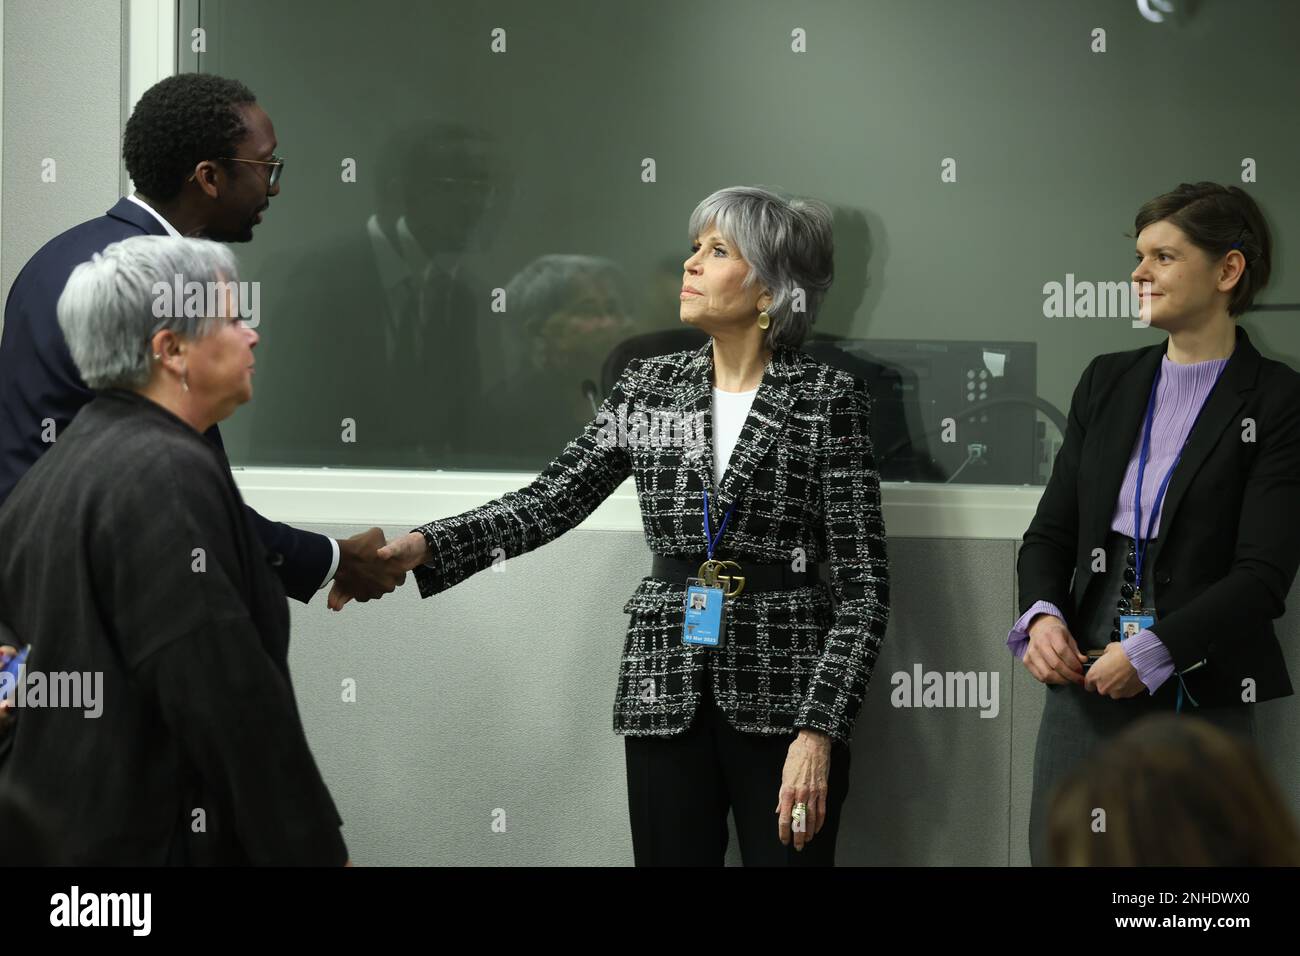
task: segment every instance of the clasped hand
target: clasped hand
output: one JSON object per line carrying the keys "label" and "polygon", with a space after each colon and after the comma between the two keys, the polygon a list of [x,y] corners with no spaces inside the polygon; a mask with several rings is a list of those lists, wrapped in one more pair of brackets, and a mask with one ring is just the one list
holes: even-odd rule
{"label": "clasped hand", "polygon": [[331,610],[339,611],[351,600],[362,602],[379,598],[405,583],[406,573],[425,561],[427,549],[423,536],[413,531],[386,543],[382,530],[377,527],[339,542],[340,562],[328,598],[328,605]]}
{"label": "clasped hand", "polygon": [[1023,658],[1024,667],[1039,681],[1049,684],[1073,683],[1082,685],[1086,691],[1116,699],[1132,697],[1146,690],[1121,643],[1110,642],[1101,656],[1085,671],[1086,656],[1080,653],[1076,642],[1063,620],[1053,615],[1043,614],[1036,617],[1029,628],[1030,641]]}

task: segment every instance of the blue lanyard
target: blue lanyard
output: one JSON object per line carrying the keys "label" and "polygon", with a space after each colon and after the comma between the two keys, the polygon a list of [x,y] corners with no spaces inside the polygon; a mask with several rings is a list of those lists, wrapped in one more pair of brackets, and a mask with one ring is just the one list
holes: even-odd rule
{"label": "blue lanyard", "polygon": [[[1155,520],[1173,473],[1181,458],[1183,444],[1158,488],[1146,529],[1145,544],[1143,539],[1141,498],[1146,462],[1149,455],[1156,391],[1161,375],[1162,365],[1158,365],[1148,401],[1139,460],[1135,498],[1135,573],[1136,577],[1135,592],[1140,599],[1145,551],[1154,530]],[[1197,412],[1188,433],[1188,440],[1227,366],[1225,362]],[[1186,686],[1180,673],[1175,712],[1181,713]]]}
{"label": "blue lanyard", "polygon": [[731,515],[735,508],[735,502],[727,511],[722,521],[716,536],[712,535],[710,530],[711,526],[709,514],[709,502],[707,489],[703,492],[704,506],[704,533],[707,549],[707,559],[712,560],[715,549],[722,536]]}
{"label": "blue lanyard", "polygon": [[[1136,577],[1135,592],[1140,598],[1143,575],[1143,563],[1146,549],[1155,527],[1155,521],[1172,475],[1180,460],[1185,441],[1158,487],[1144,537],[1143,533],[1141,497],[1146,463],[1149,455],[1154,415],[1156,392],[1161,376],[1161,365],[1158,364],[1149,397],[1139,457],[1137,480],[1135,492],[1135,571]],[[1188,440],[1226,368],[1226,364],[1222,367],[1193,420],[1188,432]]]}

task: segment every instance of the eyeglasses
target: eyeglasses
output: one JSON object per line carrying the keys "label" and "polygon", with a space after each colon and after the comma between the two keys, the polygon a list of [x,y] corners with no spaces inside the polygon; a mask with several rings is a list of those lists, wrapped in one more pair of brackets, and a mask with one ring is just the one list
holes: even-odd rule
{"label": "eyeglasses", "polygon": [[[229,161],[272,166],[267,187],[268,191],[276,186],[281,176],[285,162],[282,158],[273,155],[270,161],[263,161],[233,157],[217,157],[223,161]],[[192,174],[187,181],[192,181],[196,178],[196,174]]]}
{"label": "eyeglasses", "polygon": [[262,161],[250,159],[244,159],[236,157],[219,157],[222,159],[229,161],[248,163],[263,165],[267,165],[272,167],[268,182],[268,191],[277,185],[283,170],[285,164],[283,159],[277,156],[273,155],[270,161]]}

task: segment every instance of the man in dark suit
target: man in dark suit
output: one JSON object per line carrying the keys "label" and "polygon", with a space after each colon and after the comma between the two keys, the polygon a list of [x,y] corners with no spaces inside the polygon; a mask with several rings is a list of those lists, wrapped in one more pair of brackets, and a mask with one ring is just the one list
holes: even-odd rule
{"label": "man in dark suit", "polygon": [[[197,236],[225,242],[247,242],[279,188],[280,161],[273,155],[277,145],[271,121],[245,85],[212,75],[182,74],[162,80],[143,95],[126,126],[123,147],[124,160],[136,188],[135,195],[121,199],[107,214],[76,226],[46,243],[20,271],[8,295],[0,352],[0,503],[93,395],[79,375],[56,319],[56,303],[73,268],[116,241],[140,234]],[[380,597],[402,583],[405,574],[375,554],[385,539],[377,527],[341,542],[266,519],[250,508],[251,518],[288,595],[305,603],[329,579],[360,589],[367,599]],[[224,447],[215,425],[205,436],[219,448]]]}

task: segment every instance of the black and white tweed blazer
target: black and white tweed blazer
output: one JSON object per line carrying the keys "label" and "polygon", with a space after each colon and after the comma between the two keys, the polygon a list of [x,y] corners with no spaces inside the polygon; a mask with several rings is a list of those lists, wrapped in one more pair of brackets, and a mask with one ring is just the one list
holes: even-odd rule
{"label": "black and white tweed blazer", "polygon": [[[726,601],[726,640],[722,649],[682,645],[685,582],[644,578],[623,608],[630,616],[614,707],[614,730],[629,735],[674,735],[688,728],[707,683],[717,704],[735,729],[764,734],[780,734],[811,727],[847,744],[884,637],[888,616],[888,567],[877,476],[869,436],[869,398],[861,381],[793,349],[778,349],[770,359],[719,488],[714,488],[711,412],[712,340],[699,349],[630,362],[595,418],[530,485],[458,516],[421,526],[433,554],[430,565],[414,571],[422,598],[429,597],[490,566],[495,554],[510,557],[533,550],[575,527],[628,477],[634,475],[647,542],[653,554],[704,560],[702,492],[710,489],[710,513],[715,531],[725,511],[736,505],[714,557],[765,563],[829,563],[829,581],[795,589],[741,594]],[[699,424],[694,441],[664,441],[668,429],[648,429],[650,441],[625,440],[610,423],[639,412],[650,418]]]}

